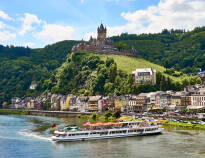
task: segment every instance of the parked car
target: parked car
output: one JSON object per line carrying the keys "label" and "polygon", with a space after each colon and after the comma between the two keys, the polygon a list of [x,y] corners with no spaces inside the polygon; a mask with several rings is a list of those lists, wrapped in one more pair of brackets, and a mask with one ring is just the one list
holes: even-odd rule
{"label": "parked car", "polygon": [[195,124],[200,124],[200,122],[198,121],[193,121],[190,123]]}
{"label": "parked car", "polygon": [[205,122],[203,121],[200,122],[201,125],[205,125]]}

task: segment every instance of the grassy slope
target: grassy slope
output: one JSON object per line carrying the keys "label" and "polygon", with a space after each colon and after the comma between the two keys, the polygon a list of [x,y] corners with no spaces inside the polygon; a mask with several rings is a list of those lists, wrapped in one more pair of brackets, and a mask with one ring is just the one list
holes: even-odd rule
{"label": "grassy slope", "polygon": [[[107,57],[113,58],[117,64],[119,68],[120,69],[128,73],[128,74],[135,70],[137,69],[135,68],[149,68],[151,67],[155,69],[159,72],[162,72],[164,75],[165,68],[162,66],[155,64],[143,59],[139,58],[130,57],[126,56],[114,55],[107,55],[101,54],[103,55],[99,55],[102,60],[106,60]],[[190,78],[186,75],[184,75],[180,77],[176,77],[165,74],[167,76],[168,76],[175,81],[180,81],[185,78]]]}

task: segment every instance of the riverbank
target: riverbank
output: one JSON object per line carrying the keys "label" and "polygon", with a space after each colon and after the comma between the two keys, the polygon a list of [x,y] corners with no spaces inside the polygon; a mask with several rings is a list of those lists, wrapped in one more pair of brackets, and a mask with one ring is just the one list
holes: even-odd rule
{"label": "riverbank", "polygon": [[7,115],[11,114],[18,115],[28,115],[29,113],[29,111],[27,110],[20,110],[6,109],[0,109],[0,115]]}
{"label": "riverbank", "polygon": [[185,129],[194,130],[205,130],[205,125],[195,124],[187,123],[173,122],[169,122],[171,121],[167,122],[164,122],[162,125],[166,127],[173,127]]}
{"label": "riverbank", "polygon": [[93,113],[90,115],[84,115],[80,114],[76,116],[80,119],[86,119],[90,121],[95,123],[96,122],[100,121],[101,122],[115,122],[118,120],[116,119],[120,117],[120,113],[115,112],[115,113],[110,112],[112,111],[108,111],[104,114],[101,114]]}

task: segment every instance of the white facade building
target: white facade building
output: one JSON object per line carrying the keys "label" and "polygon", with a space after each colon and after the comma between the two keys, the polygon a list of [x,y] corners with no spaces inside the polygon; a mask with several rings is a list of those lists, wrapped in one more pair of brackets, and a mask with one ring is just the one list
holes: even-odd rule
{"label": "white facade building", "polygon": [[33,90],[35,90],[37,86],[37,84],[36,83],[32,83],[29,88]]}
{"label": "white facade building", "polygon": [[139,84],[150,84],[155,85],[156,83],[156,70],[151,68],[144,68],[142,69],[136,69],[136,71],[133,71],[132,74],[134,82],[134,83]]}
{"label": "white facade building", "polygon": [[199,109],[205,107],[205,95],[194,95],[190,96],[191,105],[188,106],[189,109]]}

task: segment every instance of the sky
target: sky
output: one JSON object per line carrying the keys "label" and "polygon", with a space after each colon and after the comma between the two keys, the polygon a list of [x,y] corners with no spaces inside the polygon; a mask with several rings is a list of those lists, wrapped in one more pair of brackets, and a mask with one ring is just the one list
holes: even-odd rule
{"label": "sky", "polygon": [[0,0],[0,44],[4,45],[27,46],[33,48],[41,48],[53,43],[64,40],[82,40],[80,39],[88,40],[92,34],[92,36],[96,37],[96,29],[102,22],[108,29],[108,36],[119,35],[122,33],[134,33],[138,34],[145,33],[154,33],[161,32],[162,29],[180,29],[191,30],[196,27],[205,26],[205,0]]}

